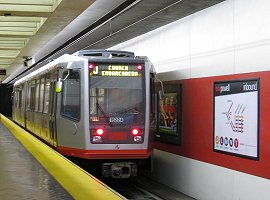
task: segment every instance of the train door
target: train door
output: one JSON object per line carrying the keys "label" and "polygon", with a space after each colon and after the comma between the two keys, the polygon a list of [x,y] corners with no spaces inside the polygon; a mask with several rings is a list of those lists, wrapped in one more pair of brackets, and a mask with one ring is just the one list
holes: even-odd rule
{"label": "train door", "polygon": [[40,135],[40,114],[41,116],[40,111],[40,79],[38,79],[36,80],[35,97],[35,106],[34,110],[35,114],[34,121],[34,133],[38,135],[39,137]]}
{"label": "train door", "polygon": [[24,85],[23,83],[19,92],[19,124],[24,127],[26,126],[25,115],[25,97],[26,89],[25,91],[26,86],[26,82]]}
{"label": "train door", "polygon": [[28,83],[28,84],[26,100],[26,128],[31,131],[34,132],[34,108],[35,86],[35,82],[34,80]]}
{"label": "train door", "polygon": [[64,69],[59,71],[59,77],[63,80],[63,86],[61,92],[62,93],[58,93],[57,99],[59,107],[58,106],[57,111],[60,115],[57,114],[57,134],[58,146],[64,146],[74,148],[84,148],[85,142],[85,138],[82,136],[85,132],[84,125],[81,121],[81,107],[83,104],[84,100],[81,99],[81,87],[84,85],[81,85],[81,76],[80,69],[74,69],[70,70]]}
{"label": "train door", "polygon": [[53,146],[57,146],[57,140],[56,123],[56,102],[57,104],[56,98],[55,85],[55,81],[57,77],[57,72],[53,72],[50,77],[50,91],[49,108],[49,128],[50,138],[50,142]]}
{"label": "train door", "polygon": [[18,114],[19,98],[19,89],[16,85],[16,87],[14,87],[13,98],[13,106],[12,110],[13,114],[12,117],[13,115],[13,120],[17,122],[18,122]]}

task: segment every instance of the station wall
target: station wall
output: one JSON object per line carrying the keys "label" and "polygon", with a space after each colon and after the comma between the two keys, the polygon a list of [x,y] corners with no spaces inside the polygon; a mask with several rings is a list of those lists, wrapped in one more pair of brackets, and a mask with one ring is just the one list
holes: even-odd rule
{"label": "station wall", "polygon": [[[228,0],[214,6],[143,35],[113,47],[115,49],[133,51],[137,55],[147,55],[156,67],[157,72],[162,80],[182,84],[183,108],[183,130],[180,145],[173,145],[155,142],[154,161],[155,165],[153,177],[175,189],[198,199],[225,199],[270,199],[270,176],[268,172],[270,168],[270,122],[270,57],[268,53],[270,49],[270,1],[266,0]],[[260,123],[259,132],[259,160],[253,160],[220,153],[213,151],[213,85],[215,81],[246,79],[249,78],[260,78],[260,112],[259,119]]]}

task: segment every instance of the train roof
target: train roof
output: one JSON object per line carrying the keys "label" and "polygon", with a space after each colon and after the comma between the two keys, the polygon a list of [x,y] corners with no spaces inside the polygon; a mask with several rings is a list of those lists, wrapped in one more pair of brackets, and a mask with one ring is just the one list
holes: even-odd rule
{"label": "train roof", "polygon": [[155,71],[152,64],[148,58],[144,56],[140,57],[142,56],[135,57],[135,55],[133,52],[114,50],[81,50],[71,55],[67,54],[65,54],[42,67],[36,70],[21,78],[14,83],[14,86],[18,85],[48,72],[54,69],[61,67],[59,64],[62,63],[80,61],[91,58],[104,59],[104,58],[117,59],[126,59],[124,58],[131,59],[139,59],[146,60],[151,63],[150,65],[150,69],[152,72],[156,72]]}
{"label": "train roof", "polygon": [[48,72],[54,69],[61,67],[59,64],[61,63],[72,62],[85,60],[85,58],[82,58],[77,56],[66,54],[65,54],[60,57],[47,64],[40,68],[21,78],[14,83],[14,86],[18,85],[22,83],[35,77],[39,76]]}
{"label": "train roof", "polygon": [[79,51],[72,55],[74,55],[88,57],[97,57],[114,58],[135,58],[135,54],[132,52],[127,51],[113,50],[105,50],[101,49],[103,50],[83,50]]}

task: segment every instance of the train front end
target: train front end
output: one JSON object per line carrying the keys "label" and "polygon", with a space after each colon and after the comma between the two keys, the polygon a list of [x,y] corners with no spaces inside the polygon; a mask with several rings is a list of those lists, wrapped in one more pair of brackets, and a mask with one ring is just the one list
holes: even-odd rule
{"label": "train front end", "polygon": [[114,178],[126,178],[132,176],[136,176],[138,164],[150,158],[152,150],[150,143],[151,138],[149,133],[150,99],[150,91],[150,68],[144,59],[113,59],[104,61],[98,60],[94,61],[89,59],[89,123],[91,158],[108,160],[102,165],[102,176],[107,177],[111,176]]}

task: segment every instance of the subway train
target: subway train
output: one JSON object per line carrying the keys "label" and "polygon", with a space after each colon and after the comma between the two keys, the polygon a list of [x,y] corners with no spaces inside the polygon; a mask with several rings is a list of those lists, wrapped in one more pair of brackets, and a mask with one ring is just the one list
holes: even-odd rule
{"label": "subway train", "polygon": [[152,104],[151,91],[153,87],[154,68],[147,57],[137,57],[131,52],[106,50],[83,50],[70,55],[66,54],[21,78],[14,83],[12,117],[15,122],[52,147],[62,155],[74,158],[79,158],[90,162],[94,160],[100,162],[100,171],[103,177],[128,178],[137,175],[137,171],[143,167],[148,167],[151,162],[152,148],[152,129],[150,119]]}

